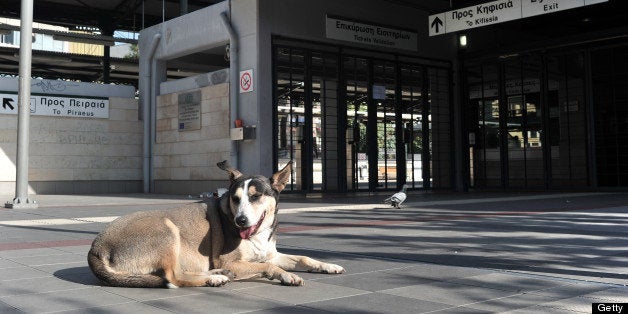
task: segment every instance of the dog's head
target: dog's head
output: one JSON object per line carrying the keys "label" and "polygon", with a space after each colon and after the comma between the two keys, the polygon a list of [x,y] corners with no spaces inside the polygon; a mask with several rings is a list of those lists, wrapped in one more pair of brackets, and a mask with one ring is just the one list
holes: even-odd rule
{"label": "dog's head", "polygon": [[233,222],[239,231],[239,234],[242,239],[248,239],[254,235],[259,231],[274,227],[276,220],[277,201],[280,193],[284,188],[290,177],[292,169],[292,162],[288,163],[285,167],[276,173],[269,178],[259,175],[253,176],[246,176],[236,169],[233,168],[225,161],[218,163],[218,167],[228,172],[230,180],[229,193],[224,197],[228,197],[228,207],[233,218]]}

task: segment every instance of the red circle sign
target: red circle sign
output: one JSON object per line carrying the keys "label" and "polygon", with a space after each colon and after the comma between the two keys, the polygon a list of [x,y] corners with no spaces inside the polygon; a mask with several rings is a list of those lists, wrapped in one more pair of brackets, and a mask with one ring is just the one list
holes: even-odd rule
{"label": "red circle sign", "polygon": [[249,91],[252,85],[252,78],[250,73],[249,72],[245,72],[241,75],[240,82],[240,86],[243,92],[244,91]]}

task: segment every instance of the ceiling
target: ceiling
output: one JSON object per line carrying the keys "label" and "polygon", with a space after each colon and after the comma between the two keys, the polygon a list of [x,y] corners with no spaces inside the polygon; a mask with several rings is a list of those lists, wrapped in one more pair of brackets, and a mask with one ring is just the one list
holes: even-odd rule
{"label": "ceiling", "polygon": [[[179,16],[183,13],[191,12],[225,0],[56,0],[34,0],[33,21],[66,27],[70,29],[77,27],[87,27],[100,30],[100,36],[113,34],[113,30],[121,30],[138,32],[142,29]],[[53,79],[62,77],[85,81],[103,81],[103,61],[102,57],[34,50],[32,61],[32,76]],[[168,78],[186,77],[198,73],[211,71],[217,68],[228,66],[221,52],[217,52],[213,55],[193,55],[168,63]],[[138,59],[110,58],[111,70],[108,82],[137,85],[138,76]],[[0,46],[0,75],[17,75],[19,67],[18,48]],[[390,3],[429,11],[442,10],[449,7],[451,0],[382,0]],[[0,9],[0,17],[19,19],[21,0],[3,0]],[[215,66],[198,66],[205,63],[194,60],[200,58],[213,58]],[[470,2],[460,0],[456,2]]]}
{"label": "ceiling", "polygon": [[[33,11],[34,21],[70,27],[77,25],[95,27],[102,29],[137,31],[181,15],[182,9],[181,3],[187,3],[187,13],[224,1],[221,0],[81,0],[36,0]],[[429,11],[442,10],[448,8],[453,1],[457,5],[465,5],[474,1],[458,0],[382,0],[387,2]],[[0,8],[0,17],[6,17],[19,18],[21,0],[2,0],[3,4]]]}
{"label": "ceiling", "polygon": [[[179,16],[184,12],[191,12],[225,0],[34,0],[33,18],[34,22],[38,22],[72,28],[77,26],[95,28],[101,31],[101,36],[111,34],[115,30],[137,31]],[[557,19],[553,16],[527,20],[515,25],[504,24],[499,29],[505,36],[493,38],[497,44],[509,44],[509,41],[520,41],[523,33],[535,36],[524,41],[536,40],[540,37],[556,38],[558,32],[569,32],[573,33],[612,26],[627,26],[624,10],[628,8],[628,0],[609,0],[618,9],[610,16],[598,6],[583,10],[573,10],[564,14],[568,19]],[[50,78],[69,77],[83,81],[103,81],[103,57],[69,54],[34,50],[32,72],[35,77]],[[224,59],[224,51],[218,51],[194,55],[168,62],[168,78],[186,77],[198,73],[211,71],[228,65]],[[489,0],[379,0],[383,2],[435,13],[486,2]],[[137,85],[138,71],[138,59],[111,58],[110,82]],[[17,75],[19,66],[18,59],[19,51],[14,47],[4,47],[0,45],[0,75]],[[19,19],[21,0],[1,0],[0,17]],[[199,62],[200,58],[204,60],[211,59],[213,65],[202,66],[208,62]],[[357,3],[361,0],[336,0]],[[264,0],[259,0],[262,6]],[[187,3],[186,9],[182,3]]]}

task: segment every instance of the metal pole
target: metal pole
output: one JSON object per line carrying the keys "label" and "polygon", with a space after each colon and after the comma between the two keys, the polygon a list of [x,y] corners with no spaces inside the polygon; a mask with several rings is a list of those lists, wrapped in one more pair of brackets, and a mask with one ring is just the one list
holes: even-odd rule
{"label": "metal pole", "polygon": [[186,0],[180,0],[180,15],[184,15],[188,13],[188,1]]}
{"label": "metal pole", "polygon": [[31,78],[32,42],[33,0],[21,0],[21,7],[20,41],[19,58],[19,77],[18,100],[18,126],[16,174],[16,195],[12,202],[5,203],[5,207],[10,208],[38,208],[37,202],[29,200],[28,195],[28,174],[29,142],[29,126],[30,110]]}
{"label": "metal pole", "polygon": [[151,186],[152,178],[152,144],[151,127],[153,123],[152,116],[152,107],[151,102],[153,98],[152,95],[155,93],[152,88],[153,84],[152,84],[154,75],[153,68],[153,58],[161,38],[161,34],[155,34],[152,40],[148,45],[147,53],[140,56],[140,84],[140,98],[143,116],[143,162],[143,192],[148,193],[152,192]]}
{"label": "metal pole", "polygon": [[[231,22],[231,19],[227,16],[227,12],[222,12],[220,16],[231,41],[229,42],[230,48],[229,52],[230,70],[229,76],[230,80],[230,126],[239,116],[238,92],[239,88],[239,72],[238,68],[239,64],[239,40],[238,35],[235,31]],[[230,155],[231,166],[237,169],[239,166],[238,145],[237,141],[232,140],[231,143],[231,157]]]}

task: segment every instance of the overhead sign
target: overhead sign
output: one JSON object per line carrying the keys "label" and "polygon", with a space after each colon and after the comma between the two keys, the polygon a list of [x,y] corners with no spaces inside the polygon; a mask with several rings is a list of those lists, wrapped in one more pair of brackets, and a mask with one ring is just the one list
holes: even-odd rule
{"label": "overhead sign", "polygon": [[429,35],[432,36],[500,23],[538,15],[551,13],[604,2],[608,2],[608,0],[499,0],[449,11],[429,16],[428,21]]}
{"label": "overhead sign", "polygon": [[[38,95],[32,94],[30,100],[30,115],[53,116],[70,117],[93,118],[109,118],[109,98],[62,97],[51,95]],[[0,98],[2,105],[0,108],[0,114],[17,114],[18,108],[18,94],[0,93]]]}
{"label": "overhead sign", "polygon": [[253,87],[253,71],[254,70],[250,69],[249,70],[245,70],[240,72],[240,78],[239,82],[240,90],[239,88],[240,93],[250,92],[254,90]]}
{"label": "overhead sign", "polygon": [[371,45],[392,48],[414,51],[418,51],[418,36],[416,32],[399,29],[380,26],[372,24],[357,22],[326,16],[326,37],[328,38],[351,42]]}

